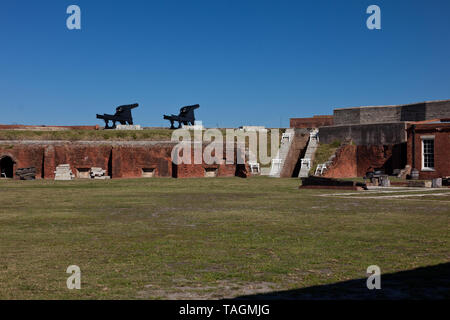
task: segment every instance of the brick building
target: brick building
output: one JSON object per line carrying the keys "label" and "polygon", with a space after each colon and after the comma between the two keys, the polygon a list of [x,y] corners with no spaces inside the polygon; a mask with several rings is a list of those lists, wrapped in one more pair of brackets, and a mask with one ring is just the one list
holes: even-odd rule
{"label": "brick building", "polygon": [[450,176],[450,118],[445,120],[428,123],[413,123],[409,125],[407,130],[408,134],[407,149],[407,162],[411,167],[418,170],[420,179],[429,179]]}
{"label": "brick building", "polygon": [[[306,118],[291,118],[291,127],[295,128],[300,127],[319,128],[320,144],[330,144],[336,141],[342,142],[351,141],[351,144],[342,146],[338,149],[332,162],[329,166],[325,176],[338,178],[343,177],[354,177],[364,175],[367,169],[374,168],[382,170],[389,174],[393,174],[396,170],[403,169],[407,164],[419,171],[419,178],[423,179],[450,176],[450,120],[450,100],[438,100],[403,105],[389,106],[375,106],[334,109],[333,116]],[[331,124],[321,121],[326,118]]]}

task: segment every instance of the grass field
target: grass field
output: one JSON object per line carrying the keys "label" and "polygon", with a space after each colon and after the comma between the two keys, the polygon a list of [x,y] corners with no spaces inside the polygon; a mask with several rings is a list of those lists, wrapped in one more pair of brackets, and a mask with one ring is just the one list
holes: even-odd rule
{"label": "grass field", "polygon": [[[417,191],[406,198],[376,198],[387,193],[371,192],[372,198],[363,198],[364,194],[353,196],[352,192],[298,189],[299,179],[245,178],[185,179],[146,179],[99,181],[0,181],[0,299],[206,299],[229,298],[267,292],[300,289],[366,277],[366,270],[369,265],[379,265],[383,274],[403,271],[450,262],[449,242],[450,202],[450,189],[438,190],[444,195],[416,197]],[[81,269],[82,290],[68,290],[66,285],[68,265],[78,265]],[[337,192],[349,196],[334,196]]]}

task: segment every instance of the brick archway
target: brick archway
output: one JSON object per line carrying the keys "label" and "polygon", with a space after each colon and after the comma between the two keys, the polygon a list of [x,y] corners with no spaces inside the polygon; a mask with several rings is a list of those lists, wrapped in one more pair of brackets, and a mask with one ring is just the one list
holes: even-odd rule
{"label": "brick archway", "polygon": [[0,177],[3,178],[13,178],[14,176],[14,166],[15,162],[12,157],[7,155],[4,155],[0,157]]}

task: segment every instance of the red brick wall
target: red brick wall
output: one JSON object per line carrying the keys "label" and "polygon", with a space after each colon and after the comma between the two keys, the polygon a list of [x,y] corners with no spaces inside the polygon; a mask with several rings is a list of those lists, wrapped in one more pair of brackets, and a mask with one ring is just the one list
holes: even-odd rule
{"label": "red brick wall", "polygon": [[112,178],[136,178],[142,176],[142,170],[145,168],[150,168],[154,169],[154,175],[157,177],[171,177],[172,173],[171,152],[172,146],[115,146],[112,150]]}
{"label": "red brick wall", "polygon": [[335,178],[342,178],[361,177],[365,175],[369,168],[378,169],[382,169],[388,174],[392,174],[393,169],[402,169],[406,163],[405,148],[401,145],[395,145],[381,146],[375,145],[367,146],[345,145],[338,149],[332,164],[323,176]]}
{"label": "red brick wall", "polygon": [[206,168],[217,169],[217,176],[224,177],[236,176],[236,165],[225,164],[224,162],[221,164],[213,164],[209,165],[205,164],[183,164],[175,166],[177,170],[177,178],[205,177],[205,172]]}
{"label": "red brick wall", "polygon": [[15,163],[13,167],[14,172],[19,168],[36,167],[36,175],[39,179],[42,175],[42,168],[44,151],[45,147],[43,146],[29,146],[17,144],[2,144],[0,147],[0,158],[7,156],[11,157]]}
{"label": "red brick wall", "polygon": [[358,152],[357,156],[358,162],[358,176],[364,176],[369,168],[378,169],[383,169],[386,174],[393,174],[394,169],[403,169],[406,164],[406,145],[404,144],[371,146],[358,146]]}
{"label": "red brick wall", "polygon": [[[225,163],[210,165],[204,164],[184,164],[177,166],[172,164],[171,155],[174,144],[136,145],[121,145],[94,143],[72,143],[68,142],[45,144],[33,143],[29,144],[21,143],[0,143],[0,157],[9,156],[15,161],[14,172],[19,168],[35,167],[37,172],[37,178],[53,179],[56,166],[69,163],[74,174],[80,169],[95,167],[103,168],[114,178],[135,178],[142,177],[142,169],[147,168],[154,169],[154,177],[205,177],[205,168],[214,167],[218,169],[217,176],[234,176],[238,174],[245,177],[248,173],[248,169],[245,164],[238,171],[236,164],[225,164]],[[236,151],[235,153],[235,163],[236,163]]]}
{"label": "red brick wall", "polygon": [[77,172],[77,169],[89,169],[92,167],[99,167],[104,169],[108,169],[108,161],[111,147],[105,146],[95,146],[71,144],[66,144],[62,145],[53,146],[53,154],[54,160],[50,158],[44,158],[46,163],[50,159],[51,164],[45,172],[45,178],[54,178],[54,171],[59,164],[70,164],[72,171],[76,176]]}
{"label": "red brick wall", "polygon": [[311,118],[291,118],[290,121],[290,127],[293,128],[318,128],[324,126],[329,126],[333,125],[333,117],[332,115],[326,116],[315,116]]}
{"label": "red brick wall", "polygon": [[[248,176],[249,172],[249,168],[245,165],[240,169],[242,170],[237,170],[237,166],[234,164],[226,164],[226,152],[227,151],[223,150],[222,161],[217,164],[208,164],[204,163],[200,164],[195,164],[194,159],[194,147],[191,153],[191,164],[186,164],[174,165],[175,175],[178,178],[201,177],[205,177],[205,170],[208,168],[217,169],[217,176],[226,177],[235,176],[237,175],[242,177],[244,176]],[[234,153],[234,163],[237,163],[237,152],[235,148]],[[215,157],[215,151],[210,155]],[[205,146],[201,149],[204,151]]]}
{"label": "red brick wall", "polygon": [[357,146],[353,145],[345,145],[338,149],[335,157],[332,164],[324,174],[325,177],[338,178],[357,177]]}

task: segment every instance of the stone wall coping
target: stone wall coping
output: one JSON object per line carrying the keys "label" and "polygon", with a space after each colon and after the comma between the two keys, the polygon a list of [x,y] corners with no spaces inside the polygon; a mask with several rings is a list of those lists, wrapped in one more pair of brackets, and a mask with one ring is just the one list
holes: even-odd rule
{"label": "stone wall coping", "polygon": [[390,125],[405,124],[405,128],[407,123],[406,121],[397,121],[395,122],[379,122],[367,123],[349,124],[344,124],[328,126],[322,126],[321,128],[343,127],[348,127],[367,126],[383,126]]}
{"label": "stone wall coping", "polygon": [[10,144],[33,145],[59,145],[63,144],[96,145],[132,145],[130,146],[138,145],[136,146],[143,145],[157,145],[166,144],[168,145],[177,144],[177,142],[167,141],[119,141],[97,140],[88,141],[86,140],[80,140],[75,141],[65,140],[0,140],[0,144]]}
{"label": "stone wall coping", "polygon": [[[173,146],[179,143],[178,141],[128,141],[111,141],[105,140],[81,141],[59,140],[0,140],[0,145],[9,145],[13,144],[24,145],[37,145],[35,146],[44,145],[63,145],[67,144],[76,145],[88,145],[99,146],[103,145],[122,146],[160,146],[162,145]],[[212,144],[211,143],[206,141],[202,143],[206,145]],[[199,143],[194,141],[190,141],[194,143]],[[240,145],[240,143],[235,143],[236,145]],[[214,140],[212,143],[214,144]]]}
{"label": "stone wall coping", "polygon": [[449,102],[450,102],[450,99],[446,99],[448,100],[434,100],[419,102],[411,103],[407,104],[393,105],[386,105],[368,106],[348,107],[336,108],[333,110],[344,110],[353,109],[372,108],[376,108],[395,107],[412,106],[414,105],[434,103]]}

